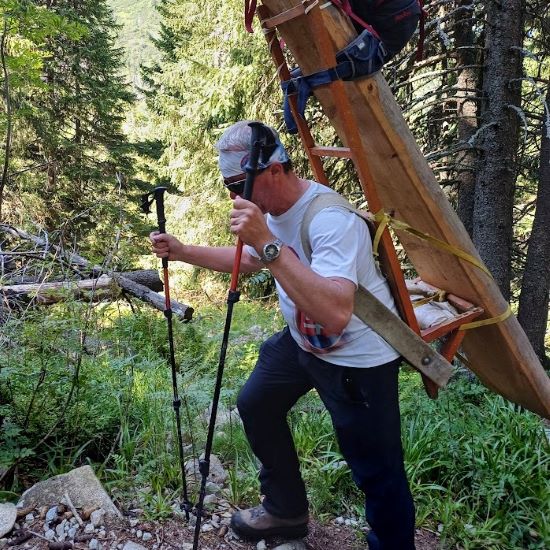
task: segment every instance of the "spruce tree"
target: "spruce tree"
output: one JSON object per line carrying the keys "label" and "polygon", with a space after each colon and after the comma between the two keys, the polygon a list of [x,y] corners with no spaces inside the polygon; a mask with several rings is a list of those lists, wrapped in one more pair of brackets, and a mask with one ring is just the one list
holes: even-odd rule
{"label": "spruce tree", "polygon": [[122,51],[115,47],[117,26],[105,0],[47,0],[38,3],[47,9],[80,26],[82,33],[78,38],[62,31],[47,39],[44,47],[50,53],[43,66],[43,77],[46,87],[33,99],[34,109],[28,120],[34,134],[28,152],[34,162],[41,161],[47,165],[46,177],[34,191],[41,197],[47,210],[45,221],[49,229],[57,228],[62,221],[72,217],[77,238],[87,234],[91,243],[90,229],[109,228],[115,213],[112,207],[119,185],[116,174],[121,173],[127,176],[131,174],[130,147],[122,131],[125,110],[134,99],[119,73],[122,63]]}

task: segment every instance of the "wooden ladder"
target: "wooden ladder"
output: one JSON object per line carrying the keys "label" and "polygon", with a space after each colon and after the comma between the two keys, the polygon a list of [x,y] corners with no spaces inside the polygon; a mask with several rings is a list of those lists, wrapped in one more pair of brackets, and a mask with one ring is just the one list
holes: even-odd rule
{"label": "wooden ladder", "polygon": [[[306,120],[299,114],[296,95],[289,95],[290,108],[297,125],[299,135],[306,152],[315,177],[318,182],[329,185],[322,161],[322,157],[334,157],[352,160],[364,194],[371,212],[380,212],[383,207],[375,186],[366,156],[362,154],[361,138],[350,104],[343,81],[337,80],[325,85],[332,94],[343,121],[345,147],[330,147],[317,145],[312,136]],[[409,294],[390,232],[386,225],[381,235],[378,252],[381,266],[387,279],[401,316],[411,329],[428,342],[443,338],[444,340],[439,351],[448,361],[452,361],[465,335],[465,331],[460,330],[460,326],[471,321],[483,313],[483,310],[455,296],[448,295],[447,299],[458,309],[460,315],[452,320],[425,330],[420,329]],[[267,43],[281,82],[291,80],[290,70],[282,51],[276,29],[278,25],[295,18],[307,15],[307,20],[317,41],[317,45],[323,66],[329,68],[336,66],[335,50],[324,24],[318,3],[310,4],[308,8],[303,3],[280,14],[271,14],[265,5],[259,6],[257,10]],[[428,395],[433,398],[437,398],[438,386],[422,374],[424,386]]]}

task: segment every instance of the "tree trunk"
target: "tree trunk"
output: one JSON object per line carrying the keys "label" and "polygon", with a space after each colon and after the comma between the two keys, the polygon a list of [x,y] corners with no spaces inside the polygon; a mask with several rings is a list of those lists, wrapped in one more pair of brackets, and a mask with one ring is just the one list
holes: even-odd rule
{"label": "tree trunk", "polygon": [[4,150],[4,159],[2,172],[2,176],[0,182],[0,222],[2,219],[2,210],[4,194],[9,175],[9,164],[11,148],[12,128],[12,119],[10,93],[9,82],[9,75],[7,69],[5,54],[6,41],[8,32],[7,23],[7,19],[5,19],[0,44],[0,55],[4,82],[3,85],[3,91],[6,113],[7,123]]}
{"label": "tree trunk", "polygon": [[[473,28],[473,22],[475,17],[474,0],[457,0],[457,7],[463,8],[456,13],[455,42],[459,72],[457,80],[458,94],[457,100],[458,138],[460,143],[467,143],[475,133],[478,127],[477,93],[479,77],[475,67],[476,61],[475,42]],[[467,231],[472,237],[475,184],[475,172],[477,160],[476,150],[472,148],[462,151],[457,155],[458,173],[458,199],[457,212]]]}
{"label": "tree trunk", "polygon": [[546,95],[544,119],[541,130],[541,144],[539,178],[535,217],[530,237],[526,263],[519,302],[518,318],[537,354],[543,363],[549,364],[545,354],[545,348],[544,341],[548,319],[550,280],[550,135],[550,84]]}
{"label": "tree trunk", "polygon": [[521,97],[520,81],[522,66],[523,21],[524,17],[521,0],[490,0],[487,4],[485,59],[483,82],[484,101],[480,134],[481,141],[480,146],[481,151],[480,166],[476,180],[473,222],[473,240],[481,256],[491,271],[504,297],[509,300],[510,294],[513,201],[516,176],[516,162],[519,122],[515,109],[519,109]]}

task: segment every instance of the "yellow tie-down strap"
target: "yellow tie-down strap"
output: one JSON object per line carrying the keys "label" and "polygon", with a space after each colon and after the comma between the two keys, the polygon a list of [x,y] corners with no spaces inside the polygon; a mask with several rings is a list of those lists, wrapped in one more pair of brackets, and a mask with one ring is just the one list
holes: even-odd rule
{"label": "yellow tie-down strap", "polygon": [[[412,227],[403,221],[397,220],[382,210],[373,215],[375,221],[379,224],[373,241],[373,253],[377,257],[380,239],[386,227],[391,227],[396,230],[404,231],[417,237],[427,242],[436,248],[452,254],[476,266],[490,277],[493,278],[491,273],[483,263],[475,257],[459,248],[418,230]],[[467,330],[501,322],[508,318],[513,313],[509,304],[506,311],[497,316],[482,320],[464,324],[459,327],[460,330]]]}

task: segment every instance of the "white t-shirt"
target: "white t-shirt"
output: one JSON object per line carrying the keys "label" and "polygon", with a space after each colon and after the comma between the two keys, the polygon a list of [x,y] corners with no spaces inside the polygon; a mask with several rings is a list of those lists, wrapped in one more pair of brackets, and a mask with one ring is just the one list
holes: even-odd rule
{"label": "white t-shirt", "polygon": [[[372,243],[367,224],[356,215],[343,207],[331,206],[320,211],[313,219],[308,230],[312,252],[310,268],[323,277],[341,277],[365,287],[390,309],[396,313],[396,308],[387,283],[377,267],[372,254]],[[374,367],[396,359],[400,355],[376,333],[354,315],[341,335],[327,335],[322,326],[309,319],[295,307],[294,303],[276,279],[281,311],[293,337],[300,347],[330,363],[351,367]],[[334,193],[331,189],[310,180],[308,189],[288,211],[278,216],[266,215],[266,221],[272,233],[290,247],[305,265],[309,264],[301,244],[301,225],[307,206],[318,193]],[[251,255],[258,256],[253,247],[246,247]]]}

